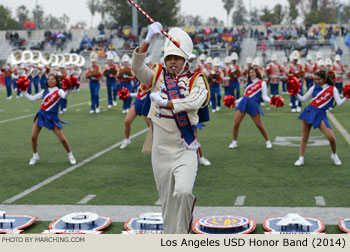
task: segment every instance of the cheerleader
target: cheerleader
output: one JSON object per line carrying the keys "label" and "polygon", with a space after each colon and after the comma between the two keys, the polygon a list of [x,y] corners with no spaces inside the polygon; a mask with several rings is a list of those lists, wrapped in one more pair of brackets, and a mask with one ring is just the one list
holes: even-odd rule
{"label": "cheerleader", "polygon": [[[125,149],[131,142],[129,138],[131,129],[131,125],[134,120],[137,117],[135,116],[139,116],[143,115],[142,110],[144,106],[148,92],[142,92],[140,86],[139,86],[137,90],[136,99],[128,111],[125,120],[124,124],[125,122],[124,130],[125,138],[122,145],[121,144],[120,149]],[[144,117],[144,118],[148,127],[150,126],[150,119],[145,116]]]}
{"label": "cheerleader", "polygon": [[330,124],[328,120],[326,111],[331,105],[333,97],[339,107],[346,101],[346,98],[341,99],[338,91],[331,80],[327,75],[326,71],[320,70],[315,73],[314,76],[315,85],[310,88],[304,96],[298,94],[297,97],[302,103],[311,97],[313,97],[310,103],[299,116],[302,121],[302,138],[300,144],[300,148],[299,159],[293,164],[296,166],[300,166],[304,164],[304,156],[306,147],[310,133],[311,127],[319,128],[329,141],[332,151],[331,158],[334,162],[335,165],[341,165],[341,162],[336,152],[336,140]]}
{"label": "cheerleader", "polygon": [[238,147],[237,142],[238,134],[240,125],[246,113],[248,113],[263,136],[266,142],[266,148],[272,148],[272,145],[269,139],[267,131],[262,122],[260,115],[265,115],[261,109],[259,104],[262,98],[266,102],[270,103],[270,99],[267,95],[267,87],[266,82],[262,80],[259,70],[252,68],[248,72],[248,83],[245,88],[244,95],[243,97],[235,101],[237,106],[234,118],[233,133],[233,140],[228,148],[232,149]]}
{"label": "cheerleader", "polygon": [[40,109],[36,115],[34,120],[34,124],[32,130],[32,134],[31,139],[32,143],[33,155],[29,162],[29,165],[35,165],[39,159],[39,156],[37,150],[37,140],[42,127],[46,127],[48,129],[53,131],[56,135],[63,145],[68,155],[69,160],[71,164],[76,164],[76,161],[71,151],[70,146],[68,141],[63,134],[61,122],[58,116],[59,103],[62,98],[67,98],[69,91],[65,91],[59,88],[59,79],[54,74],[49,74],[45,90],[41,91],[41,92],[32,96],[26,91],[23,92],[25,97],[29,100],[32,101],[43,99]]}

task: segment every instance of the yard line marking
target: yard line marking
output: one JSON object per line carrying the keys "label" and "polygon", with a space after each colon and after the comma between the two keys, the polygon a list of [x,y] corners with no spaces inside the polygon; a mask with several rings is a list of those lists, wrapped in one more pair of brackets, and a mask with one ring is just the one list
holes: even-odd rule
{"label": "yard line marking", "polygon": [[236,200],[234,204],[234,206],[243,206],[244,204],[244,203],[246,196],[237,196]]}
{"label": "yard line marking", "polygon": [[323,196],[315,196],[315,202],[317,206],[326,206],[326,204],[325,200]]}
{"label": "yard line marking", "polygon": [[336,127],[338,130],[342,135],[348,144],[350,145],[350,135],[347,131],[335,117],[332,113],[328,112],[328,115],[332,122]]}
{"label": "yard line marking", "polygon": [[83,199],[76,203],[79,204],[85,204],[95,197],[97,195],[87,195],[87,196],[83,198]]}
{"label": "yard line marking", "polygon": [[[0,124],[8,122],[17,120],[29,117],[35,116],[36,114],[36,113],[34,114],[30,114],[17,117],[13,118],[0,121]],[[68,106],[68,108],[72,107],[76,107],[84,104],[88,104],[90,101],[86,102],[85,102],[72,105]],[[108,99],[100,99],[100,101],[106,100]]]}
{"label": "yard line marking", "polygon": [[[49,178],[48,178],[36,185],[4,201],[3,204],[10,204],[19,199],[20,199],[33,192],[48,184],[66,174],[73,171],[78,168],[91,161],[112,150],[121,145],[124,141],[125,140],[121,140],[113,145],[91,156],[77,164],[66,169]],[[148,131],[148,127],[131,136],[130,139],[132,139]]]}

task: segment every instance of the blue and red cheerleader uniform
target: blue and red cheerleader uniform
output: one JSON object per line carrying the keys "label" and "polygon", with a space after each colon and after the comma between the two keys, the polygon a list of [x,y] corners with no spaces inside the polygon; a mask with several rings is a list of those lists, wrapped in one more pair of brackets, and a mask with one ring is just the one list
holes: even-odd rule
{"label": "blue and red cheerleader uniform", "polygon": [[326,111],[331,107],[333,107],[332,101],[334,97],[334,99],[340,107],[346,100],[346,98],[340,99],[339,93],[335,86],[331,86],[326,84],[322,86],[316,85],[312,86],[309,90],[304,96],[298,95],[297,98],[302,102],[308,99],[312,95],[312,99],[310,103],[303,111],[298,118],[307,122],[305,123],[312,125],[315,129],[320,127],[321,122],[324,121],[326,127],[331,128],[327,115]]}
{"label": "blue and red cheerleader uniform", "polygon": [[245,88],[244,95],[243,97],[237,100],[238,105],[237,106],[236,110],[238,110],[242,113],[247,113],[253,116],[255,116],[258,112],[262,115],[265,115],[264,114],[260,106],[261,98],[265,101],[269,103],[270,103],[270,99],[267,95],[267,89],[266,82],[262,80],[258,79],[256,79],[250,83],[247,84]]}
{"label": "blue and red cheerleader uniform", "polygon": [[[135,107],[136,114],[140,116],[143,115],[143,109],[146,99],[148,92],[142,92],[139,86],[137,90],[137,95],[135,100],[133,104]],[[148,115],[148,112],[147,113]]]}
{"label": "blue and red cheerleader uniform", "polygon": [[26,91],[24,94],[29,100],[34,101],[42,98],[42,103],[40,109],[35,116],[34,121],[37,119],[37,124],[40,128],[45,127],[50,130],[57,126],[58,128],[62,128],[62,123],[66,124],[66,122],[60,120],[58,116],[59,106],[60,100],[63,98],[67,98],[68,94],[69,93],[55,87],[54,88],[50,88],[37,94],[33,96],[29,95]]}

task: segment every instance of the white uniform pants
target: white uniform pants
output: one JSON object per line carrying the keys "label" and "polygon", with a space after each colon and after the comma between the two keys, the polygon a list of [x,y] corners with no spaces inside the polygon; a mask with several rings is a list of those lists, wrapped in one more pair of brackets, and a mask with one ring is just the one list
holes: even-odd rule
{"label": "white uniform pants", "polygon": [[164,224],[164,232],[167,234],[188,234],[192,221],[192,214],[196,198],[192,193],[197,173],[198,163],[196,150],[186,150],[179,142],[181,138],[180,132],[170,133],[153,122],[152,162],[152,165],[155,179],[162,207],[162,213]]}

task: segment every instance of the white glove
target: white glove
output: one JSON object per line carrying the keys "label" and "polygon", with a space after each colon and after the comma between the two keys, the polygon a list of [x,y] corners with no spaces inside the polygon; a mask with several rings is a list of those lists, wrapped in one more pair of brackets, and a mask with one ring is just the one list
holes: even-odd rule
{"label": "white glove", "polygon": [[158,36],[160,36],[162,35],[161,30],[162,30],[162,26],[159,22],[155,22],[149,26],[148,32],[146,37],[145,40],[146,43],[150,44],[153,39]]}
{"label": "white glove", "polygon": [[150,95],[150,99],[157,104],[162,107],[166,107],[168,100],[169,99],[163,99],[159,93],[151,93]]}

